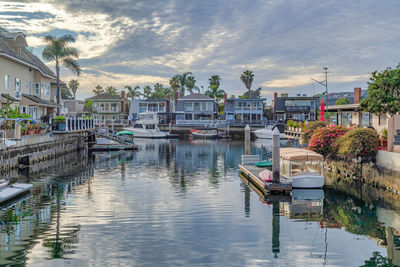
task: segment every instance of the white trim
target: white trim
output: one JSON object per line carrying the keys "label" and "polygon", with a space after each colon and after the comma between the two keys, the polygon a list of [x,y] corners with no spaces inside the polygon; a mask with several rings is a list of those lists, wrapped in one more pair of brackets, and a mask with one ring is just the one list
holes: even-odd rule
{"label": "white trim", "polygon": [[3,56],[10,59],[17,61],[17,62],[30,67],[38,70],[42,75],[43,76],[47,78],[53,79],[57,80],[56,79],[55,75],[54,77],[44,73],[39,67],[32,65],[24,61],[9,55],[3,52],[0,52],[0,56]]}

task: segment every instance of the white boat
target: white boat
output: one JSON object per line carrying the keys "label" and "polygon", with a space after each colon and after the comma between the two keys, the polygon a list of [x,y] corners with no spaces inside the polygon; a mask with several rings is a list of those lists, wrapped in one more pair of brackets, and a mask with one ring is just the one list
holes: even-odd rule
{"label": "white boat", "polygon": [[[264,139],[272,139],[273,137],[274,130],[277,129],[279,130],[277,125],[273,125],[275,126],[270,126],[260,129],[253,131],[257,138]],[[285,133],[281,133],[279,134],[281,139],[285,139],[284,134]]]}
{"label": "white boat", "polygon": [[291,180],[293,188],[321,188],[324,186],[323,165],[323,156],[315,152],[304,149],[296,148],[280,148],[280,168],[281,176],[287,179]]}
{"label": "white boat", "polygon": [[8,182],[4,180],[0,180],[0,203],[6,202],[18,196],[28,192],[32,186],[32,184],[19,183],[15,183],[9,186],[8,187]]}
{"label": "white boat", "polygon": [[194,139],[198,138],[199,139],[216,139],[220,136],[218,136],[218,131],[213,129],[214,130],[191,130],[191,132],[193,136]]}
{"label": "white boat", "polygon": [[127,127],[123,129],[134,133],[134,137],[145,138],[168,138],[168,133],[166,132],[161,131],[158,127],[158,117],[157,113],[151,112],[147,112],[143,113],[139,113],[136,121],[133,127]]}

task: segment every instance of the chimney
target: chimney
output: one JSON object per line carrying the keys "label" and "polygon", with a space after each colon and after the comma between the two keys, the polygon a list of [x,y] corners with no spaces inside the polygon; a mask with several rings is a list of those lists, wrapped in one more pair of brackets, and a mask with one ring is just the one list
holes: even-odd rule
{"label": "chimney", "polygon": [[277,101],[278,93],[276,92],[274,92],[273,105],[273,114],[274,112],[273,117],[276,122],[277,118],[276,113],[275,114]]}
{"label": "chimney", "polygon": [[175,92],[174,97],[174,99],[175,111],[177,107],[178,96],[178,92]]}
{"label": "chimney", "polygon": [[361,100],[361,88],[359,87],[355,87],[354,90],[354,104],[359,104]]}
{"label": "chimney", "polygon": [[227,93],[224,93],[224,106],[226,106],[227,98]]}
{"label": "chimney", "polygon": [[126,113],[126,106],[125,95],[125,91],[122,90],[121,93],[121,100],[122,98],[121,105],[121,111],[122,113]]}

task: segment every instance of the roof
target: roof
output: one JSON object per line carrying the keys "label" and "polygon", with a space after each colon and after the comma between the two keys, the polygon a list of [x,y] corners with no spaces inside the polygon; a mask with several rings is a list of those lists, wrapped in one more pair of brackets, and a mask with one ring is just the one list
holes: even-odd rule
{"label": "roof", "polygon": [[360,104],[342,104],[344,105],[339,105],[325,106],[325,110],[333,111],[346,110],[356,110],[360,108]]}
{"label": "roof", "polygon": [[197,93],[194,93],[178,98],[178,102],[180,100],[213,100],[213,99],[203,94]]}
{"label": "roof", "polygon": [[267,99],[265,98],[227,98],[227,101],[264,101]]}
{"label": "roof", "polygon": [[22,96],[40,105],[45,106],[62,106],[53,101],[40,98],[36,96],[28,94],[22,94]]}
{"label": "roof", "polygon": [[13,97],[8,94],[2,93],[1,96],[13,102],[19,102],[20,100]]}
{"label": "roof", "polygon": [[99,101],[103,100],[114,101],[120,101],[123,99],[118,95],[113,95],[106,93],[104,93],[102,94],[88,98],[87,97],[86,101]]}
{"label": "roof", "polygon": [[299,148],[280,148],[280,158],[288,160],[296,160],[309,161],[320,160],[324,160],[323,156],[313,151]]}
{"label": "roof", "polygon": [[24,47],[20,49],[21,53],[19,54],[16,53],[13,48],[10,47],[5,40],[10,40],[14,39],[19,35],[25,36],[21,32],[15,33],[10,33],[4,30],[0,32],[0,55],[19,62],[20,63],[25,64],[29,66],[39,70],[42,74],[46,76],[50,76],[51,78],[56,79],[56,75],[37,57],[34,55],[27,49]]}

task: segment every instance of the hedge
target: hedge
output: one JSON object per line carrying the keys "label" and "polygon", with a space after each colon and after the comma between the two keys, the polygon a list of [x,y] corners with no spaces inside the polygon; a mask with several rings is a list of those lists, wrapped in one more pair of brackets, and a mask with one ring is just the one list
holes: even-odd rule
{"label": "hedge", "polygon": [[337,145],[338,149],[337,154],[341,157],[348,160],[355,159],[361,159],[361,162],[374,162],[376,158],[378,142],[378,136],[375,130],[367,128],[355,128],[345,133],[342,137],[337,140]]}

